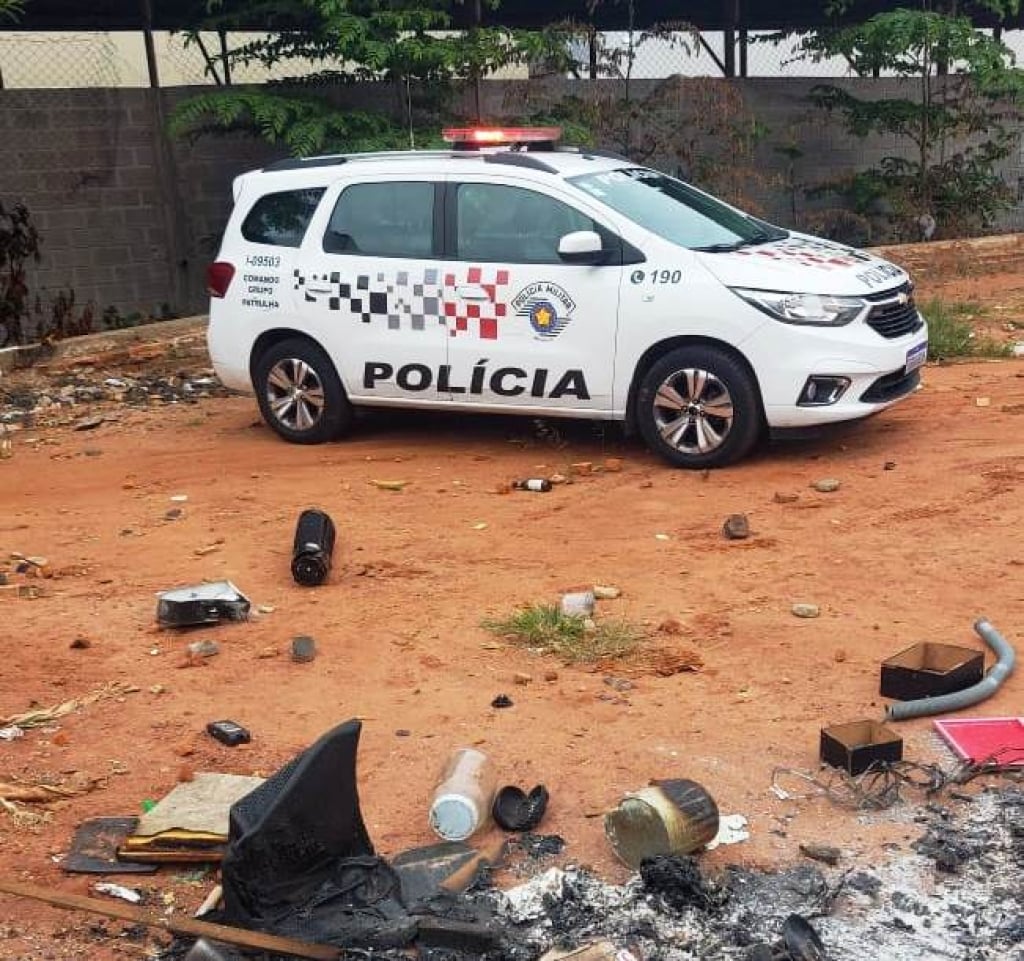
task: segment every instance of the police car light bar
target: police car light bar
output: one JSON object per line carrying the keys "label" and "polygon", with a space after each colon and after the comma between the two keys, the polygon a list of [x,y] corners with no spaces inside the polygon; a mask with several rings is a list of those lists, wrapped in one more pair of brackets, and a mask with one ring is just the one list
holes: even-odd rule
{"label": "police car light bar", "polygon": [[498,128],[465,127],[461,128],[445,128],[442,132],[443,139],[447,142],[457,144],[484,145],[493,145],[523,143],[550,142],[557,141],[561,136],[562,131],[560,127],[504,127]]}

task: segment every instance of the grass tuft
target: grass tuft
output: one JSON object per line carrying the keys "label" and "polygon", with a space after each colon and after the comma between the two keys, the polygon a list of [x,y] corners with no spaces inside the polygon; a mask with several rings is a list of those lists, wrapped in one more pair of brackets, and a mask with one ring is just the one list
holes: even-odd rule
{"label": "grass tuft", "polygon": [[485,620],[483,624],[484,628],[516,645],[536,649],[556,655],[569,663],[586,663],[600,660],[620,658],[634,651],[644,636],[640,628],[626,620],[601,620],[589,631],[583,618],[565,616],[555,605],[530,605],[502,618]]}
{"label": "grass tuft", "polygon": [[929,359],[938,361],[966,357],[1007,357],[1013,352],[1010,345],[1001,343],[987,336],[980,336],[975,333],[970,321],[983,314],[983,308],[978,303],[951,303],[934,299],[921,306],[921,311],[929,326]]}

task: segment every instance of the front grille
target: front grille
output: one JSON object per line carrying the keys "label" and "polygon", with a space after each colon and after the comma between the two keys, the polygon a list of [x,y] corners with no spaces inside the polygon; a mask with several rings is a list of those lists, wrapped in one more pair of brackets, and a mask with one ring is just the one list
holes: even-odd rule
{"label": "front grille", "polygon": [[860,400],[866,403],[885,403],[890,402],[908,394],[914,390],[920,382],[920,370],[915,370],[907,374],[902,369],[883,376],[874,381],[865,392],[861,395]]}
{"label": "front grille", "polygon": [[923,325],[915,303],[912,287],[908,282],[899,287],[886,291],[868,295],[864,298],[874,304],[866,319],[867,324],[882,336],[888,339],[894,339],[919,330]]}

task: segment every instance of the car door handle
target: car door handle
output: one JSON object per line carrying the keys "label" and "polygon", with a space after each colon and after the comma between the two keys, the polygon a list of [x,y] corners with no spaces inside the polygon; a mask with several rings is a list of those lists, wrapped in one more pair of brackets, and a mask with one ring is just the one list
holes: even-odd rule
{"label": "car door handle", "polygon": [[462,300],[477,301],[485,301],[490,300],[490,294],[480,286],[476,285],[465,285],[456,287],[457,294]]}
{"label": "car door handle", "polygon": [[332,292],[332,287],[324,285],[310,284],[306,284],[305,289],[311,293],[322,293],[324,294]]}

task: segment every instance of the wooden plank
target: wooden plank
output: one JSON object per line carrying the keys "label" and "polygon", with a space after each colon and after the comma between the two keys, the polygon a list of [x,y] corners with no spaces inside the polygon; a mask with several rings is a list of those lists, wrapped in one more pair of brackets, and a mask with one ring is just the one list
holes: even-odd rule
{"label": "wooden plank", "polygon": [[177,915],[158,916],[132,905],[102,901],[93,898],[69,894],[37,886],[0,878],[0,892],[38,901],[58,907],[87,912],[115,919],[165,930],[169,932],[198,938],[202,937],[230,944],[317,961],[339,961],[342,951],[337,947],[300,941],[255,931],[202,921]]}

